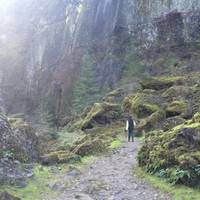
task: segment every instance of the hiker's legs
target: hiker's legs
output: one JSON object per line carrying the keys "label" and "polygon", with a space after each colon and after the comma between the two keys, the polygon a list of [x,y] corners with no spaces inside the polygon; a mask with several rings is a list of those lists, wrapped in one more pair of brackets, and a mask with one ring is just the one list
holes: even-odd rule
{"label": "hiker's legs", "polygon": [[134,140],[134,136],[133,131],[128,131],[128,142],[130,142],[131,137],[132,139],[132,143]]}
{"label": "hiker's legs", "polygon": [[134,142],[134,132],[132,132],[132,142]]}
{"label": "hiker's legs", "polygon": [[130,142],[130,133],[128,131],[128,142]]}
{"label": "hiker's legs", "polygon": [[128,142],[130,142],[131,136],[131,131],[128,131]]}

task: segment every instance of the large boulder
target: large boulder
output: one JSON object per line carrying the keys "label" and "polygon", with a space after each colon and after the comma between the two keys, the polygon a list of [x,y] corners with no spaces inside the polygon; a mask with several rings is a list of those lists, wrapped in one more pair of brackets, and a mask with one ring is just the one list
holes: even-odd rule
{"label": "large boulder", "polygon": [[200,185],[200,148],[200,124],[197,120],[197,114],[195,118],[188,121],[183,124],[179,125],[168,131],[154,131],[146,135],[145,143],[139,152],[138,157],[139,165],[145,168],[148,172],[159,175],[165,177],[169,180],[174,183],[179,183],[192,186],[196,186]]}
{"label": "large boulder", "polygon": [[90,139],[89,139],[78,145],[74,148],[73,152],[78,155],[82,156],[86,156],[91,154],[103,152],[106,148],[105,144],[104,143],[101,139],[97,138],[92,139],[91,137]]}
{"label": "large boulder", "polygon": [[20,162],[15,160],[15,161],[7,159],[8,158],[0,159],[0,185],[6,184],[9,185],[14,185],[21,188],[25,187],[27,184],[27,179],[32,178],[33,174],[33,165],[31,164],[26,164],[20,163]]}
{"label": "large boulder", "polygon": [[184,77],[159,77],[155,78],[151,78],[143,80],[140,82],[142,86],[143,89],[147,89],[160,90],[169,88],[173,86],[174,85],[180,85],[184,83]]}
{"label": "large boulder", "polygon": [[89,111],[86,115],[81,121],[81,128],[82,130],[94,128],[93,127],[96,125],[103,125],[110,124],[114,121],[118,119],[120,119],[122,113],[121,108],[122,107],[118,104],[113,104],[104,102],[102,103],[96,103],[91,107]]}
{"label": "large boulder", "polygon": [[187,99],[192,97],[195,91],[195,88],[193,87],[191,87],[183,85],[181,85],[175,86],[177,85],[173,86],[166,90],[162,93],[162,97],[167,99],[168,101],[172,101],[176,99]]}
{"label": "large boulder", "polygon": [[162,105],[163,101],[159,93],[154,90],[144,90],[144,91],[136,93],[136,94],[129,96],[125,97],[122,103],[122,105],[123,111],[128,113],[136,115],[139,118],[143,118],[149,116],[153,113],[159,110]]}
{"label": "large boulder", "polygon": [[166,118],[166,115],[164,110],[161,109],[153,113],[149,116],[145,118],[139,120],[139,123],[136,128],[137,128],[137,134],[140,135],[141,135],[143,131],[147,132],[157,128],[160,128],[162,125],[163,120],[167,119]]}
{"label": "large boulder", "polygon": [[6,118],[0,116],[0,158],[4,158],[6,157],[10,159],[15,159],[24,162],[30,161],[34,161],[38,159],[38,140],[36,136],[35,131],[31,126],[25,123],[21,124],[21,123],[13,127],[12,128],[10,124]]}
{"label": "large boulder", "polygon": [[166,131],[170,130],[175,127],[186,122],[186,120],[179,116],[174,116],[176,117],[171,117],[166,119],[162,122],[162,126],[161,124],[163,130]]}
{"label": "large boulder", "polygon": [[60,164],[74,162],[80,161],[80,156],[75,154],[71,152],[63,151],[54,151],[56,152],[52,152],[41,157],[41,162],[44,166],[45,165]]}
{"label": "large boulder", "polygon": [[188,118],[192,113],[190,112],[191,110],[188,104],[189,103],[185,103],[187,102],[180,100],[176,100],[178,101],[174,101],[169,104],[166,109],[166,113],[167,117],[180,116],[184,118]]}
{"label": "large boulder", "polygon": [[26,124],[19,123],[15,123],[15,127],[12,127],[6,117],[1,116],[0,119],[0,184],[13,184],[23,188],[26,184],[26,179],[32,177],[32,165],[26,164],[25,163],[34,161],[38,159],[38,154],[37,147],[38,141],[34,129],[30,126]]}
{"label": "large boulder", "polygon": [[103,99],[105,102],[114,103],[120,103],[123,99],[127,92],[124,90],[119,88],[119,89],[114,90],[107,94]]}
{"label": "large boulder", "polygon": [[0,158],[4,157],[7,152],[12,150],[13,148],[14,146],[15,148],[16,143],[15,139],[14,134],[9,123],[6,118],[0,115]]}
{"label": "large boulder", "polygon": [[28,124],[23,124],[14,128],[13,131],[15,139],[16,144],[15,149],[15,158],[23,162],[30,162],[37,161],[39,157],[38,140],[35,129],[33,128]]}

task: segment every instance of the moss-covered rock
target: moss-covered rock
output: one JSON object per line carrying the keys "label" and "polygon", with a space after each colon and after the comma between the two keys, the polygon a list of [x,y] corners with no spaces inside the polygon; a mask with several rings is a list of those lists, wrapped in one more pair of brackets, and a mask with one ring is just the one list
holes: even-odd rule
{"label": "moss-covered rock", "polygon": [[134,114],[139,118],[143,118],[149,116],[153,113],[159,110],[162,104],[162,99],[157,92],[150,90],[146,91],[136,93],[136,94],[131,96],[125,97],[125,98],[122,103],[122,107],[124,112],[128,112],[129,113]]}
{"label": "moss-covered rock", "polygon": [[10,125],[7,119],[1,116],[0,117],[0,157],[1,159],[4,155],[4,152],[12,150],[13,146],[15,146],[15,142],[14,133],[13,133]]}
{"label": "moss-covered rock", "polygon": [[190,98],[193,94],[195,90],[195,88],[194,87],[190,87],[186,85],[180,85],[176,86],[176,85],[172,87],[171,87],[163,92],[162,95],[163,98],[167,98],[167,100],[171,101],[175,99],[182,98],[180,99],[185,99]]}
{"label": "moss-covered rock", "polygon": [[159,110],[155,112],[149,116],[140,120],[139,124],[137,126],[137,132],[141,134],[142,134],[143,131],[147,132],[156,128],[159,128],[161,126],[161,122],[165,119],[166,116],[164,111],[163,110]]}
{"label": "moss-covered rock", "polygon": [[115,90],[114,90],[107,94],[103,99],[103,101],[110,103],[120,103],[123,99],[126,93],[125,90],[124,90],[120,88]]}
{"label": "moss-covered rock", "polygon": [[148,116],[157,111],[159,111],[160,108],[156,105],[150,104],[136,104],[138,105],[133,105],[132,110],[133,108],[134,113],[140,118]]}
{"label": "moss-covered rock", "polygon": [[184,80],[184,77],[158,77],[156,78],[151,78],[143,80],[140,82],[142,86],[143,89],[149,89],[160,90],[165,89],[171,87],[176,84],[177,85],[183,84]]}
{"label": "moss-covered rock", "polygon": [[25,123],[23,118],[17,118],[9,117],[8,120],[9,123],[14,127],[19,125]]}
{"label": "moss-covered rock", "polygon": [[106,148],[105,144],[104,143],[101,139],[97,138],[93,139],[86,140],[85,142],[84,142],[76,146],[74,150],[73,149],[73,153],[74,153],[81,156],[86,156],[91,154],[103,152]]}
{"label": "moss-covered rock", "polygon": [[14,127],[12,127],[7,119],[3,118],[0,117],[0,158],[3,158],[9,156],[10,159],[14,159],[18,160],[22,162],[32,161],[36,161],[38,158],[38,140],[34,129],[29,125],[24,123],[22,124],[17,124],[16,123]]}
{"label": "moss-covered rock", "polygon": [[52,152],[41,157],[41,162],[44,166],[45,165],[60,164],[74,162],[80,161],[80,156],[77,155],[72,153],[73,152],[59,151],[54,151],[56,152]]}
{"label": "moss-covered rock", "polygon": [[93,128],[96,124],[102,125],[109,124],[116,120],[120,118],[122,113],[121,108],[122,107],[118,104],[114,104],[103,102],[105,103],[95,103],[94,105],[87,114],[85,118],[81,120],[81,128],[82,130],[89,129]]}
{"label": "moss-covered rock", "polygon": [[185,117],[187,118],[191,113],[189,112],[189,108],[187,103],[183,101],[179,100],[180,101],[174,101],[169,104],[166,109],[166,113],[167,117],[171,117],[181,115],[179,116]]}
{"label": "moss-covered rock", "polygon": [[30,162],[37,161],[39,157],[39,143],[38,138],[36,135],[36,130],[30,125],[25,123],[25,124],[16,125],[13,129],[13,133],[15,140],[15,145],[13,146],[15,157],[15,159],[19,160],[23,162]]}
{"label": "moss-covered rock", "polygon": [[179,116],[174,116],[176,117],[171,117],[164,120],[162,124],[162,126],[161,124],[163,130],[166,131],[170,130],[178,125],[185,123],[186,120]]}
{"label": "moss-covered rock", "polygon": [[200,184],[199,163],[200,165],[200,124],[198,123],[193,124],[191,121],[188,121],[183,124],[176,127],[170,130],[165,132],[161,131],[155,131],[148,134],[146,136],[145,142],[138,154],[139,165],[145,168],[148,172],[158,174],[162,172],[166,178],[172,182],[195,186]]}

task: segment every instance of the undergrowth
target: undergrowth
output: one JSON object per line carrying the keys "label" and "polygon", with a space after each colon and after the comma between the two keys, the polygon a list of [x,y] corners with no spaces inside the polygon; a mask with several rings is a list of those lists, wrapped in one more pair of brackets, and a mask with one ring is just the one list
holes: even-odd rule
{"label": "undergrowth", "polygon": [[200,198],[200,189],[194,189],[184,186],[178,185],[174,185],[167,182],[166,181],[166,180],[149,174],[145,173],[142,168],[134,168],[133,170],[134,174],[141,178],[145,179],[146,181],[154,187],[159,189],[172,197],[173,200],[199,200]]}

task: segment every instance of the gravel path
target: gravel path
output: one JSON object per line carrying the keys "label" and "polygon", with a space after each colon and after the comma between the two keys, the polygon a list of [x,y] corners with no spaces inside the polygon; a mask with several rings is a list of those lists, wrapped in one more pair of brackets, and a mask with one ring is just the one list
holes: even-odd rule
{"label": "gravel path", "polygon": [[137,141],[133,143],[125,143],[121,149],[115,151],[112,155],[105,157],[101,158],[93,163],[86,169],[81,174],[74,182],[73,186],[57,198],[54,198],[54,200],[170,200],[170,197],[168,195],[161,192],[144,182],[144,180],[141,180],[134,176],[132,169],[134,165],[137,165],[136,157],[138,149],[140,145]]}

